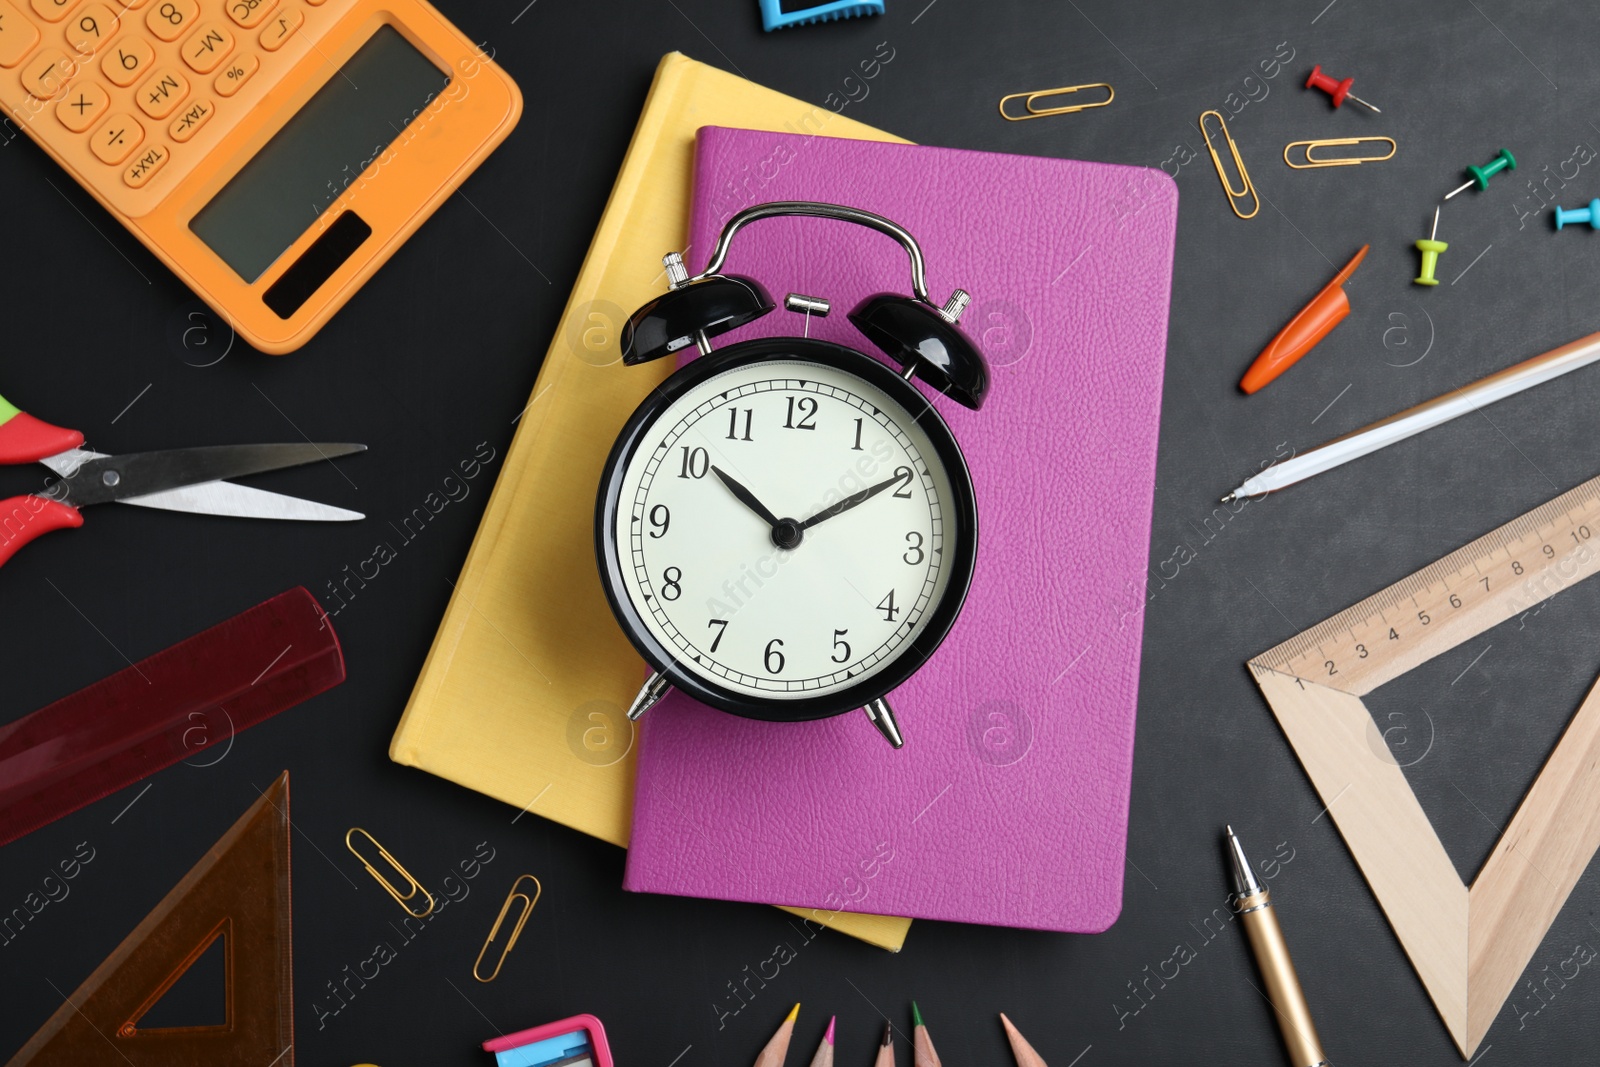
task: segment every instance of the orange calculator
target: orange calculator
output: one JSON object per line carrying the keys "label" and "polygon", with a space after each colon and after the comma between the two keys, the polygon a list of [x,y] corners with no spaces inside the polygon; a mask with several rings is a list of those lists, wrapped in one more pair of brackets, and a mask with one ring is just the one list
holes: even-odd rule
{"label": "orange calculator", "polygon": [[303,345],[509,133],[521,114],[521,93],[502,69],[423,0],[0,0],[0,103],[7,114],[257,349],[279,355]]}

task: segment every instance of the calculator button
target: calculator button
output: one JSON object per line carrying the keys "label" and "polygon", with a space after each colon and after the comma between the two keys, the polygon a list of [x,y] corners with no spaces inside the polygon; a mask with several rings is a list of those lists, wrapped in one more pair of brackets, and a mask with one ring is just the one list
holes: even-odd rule
{"label": "calculator button", "polygon": [[189,83],[182,74],[171,68],[163,68],[158,70],[135,91],[136,102],[144,113],[155,119],[163,119],[172,113],[189,93]]}
{"label": "calculator button", "polygon": [[171,42],[188,31],[198,17],[199,10],[195,0],[161,0],[160,3],[150,9],[146,16],[146,23],[151,33],[161,40]]}
{"label": "calculator button", "polygon": [[216,69],[233,49],[235,41],[230,31],[221,23],[208,22],[203,24],[184,43],[181,50],[185,61],[196,72],[206,74]]}
{"label": "calculator button", "polygon": [[50,22],[59,22],[67,15],[78,0],[31,0],[32,7],[39,17]]}
{"label": "calculator button", "polygon": [[40,36],[34,25],[18,10],[5,0],[0,0],[0,67],[9,68],[17,66],[39,40]]}
{"label": "calculator button", "polygon": [[136,189],[143,187],[167,162],[171,154],[169,149],[159,144],[150,147],[141,152],[123,172],[123,181],[130,187]]}
{"label": "calculator button", "polygon": [[93,82],[86,82],[77,84],[57,106],[56,113],[61,124],[74,133],[82,133],[101,119],[109,109],[110,99],[105,90]]}
{"label": "calculator button", "polygon": [[215,80],[214,87],[217,94],[223,97],[231,97],[256,73],[260,66],[259,58],[253,54],[248,53],[231,59]]}
{"label": "calculator button", "polygon": [[96,52],[115,35],[120,25],[119,13],[101,3],[95,3],[74,13],[68,21],[64,31],[67,42],[78,53],[88,56]]}
{"label": "calculator button", "polygon": [[125,37],[107,49],[101,63],[102,72],[113,84],[125,88],[143,76],[154,62],[154,53],[150,44],[142,38],[130,35]]}
{"label": "calculator button", "polygon": [[242,28],[253,28],[261,23],[276,7],[278,0],[226,0],[227,12],[231,19]]}
{"label": "calculator button", "polygon": [[144,130],[137,120],[127,114],[118,114],[111,117],[95,131],[90,140],[91,149],[100,160],[108,165],[114,166],[123,163],[143,139]]}
{"label": "calculator button", "polygon": [[168,129],[172,139],[180,143],[187,142],[207,123],[215,112],[215,103],[205,98],[191,104],[178,114]]}
{"label": "calculator button", "polygon": [[76,70],[75,62],[62,52],[54,49],[45,49],[38,53],[32,61],[24,67],[21,76],[23,87],[34,97],[41,100],[48,100],[62,90]]}
{"label": "calculator button", "polygon": [[288,41],[304,22],[304,14],[296,8],[279,15],[270,20],[259,36],[259,42],[262,48],[268,51],[276,51]]}
{"label": "calculator button", "polygon": [[80,54],[87,56],[95,52],[114,35],[119,26],[119,16],[103,4],[95,3],[75,13],[65,27],[65,37],[69,45]]}

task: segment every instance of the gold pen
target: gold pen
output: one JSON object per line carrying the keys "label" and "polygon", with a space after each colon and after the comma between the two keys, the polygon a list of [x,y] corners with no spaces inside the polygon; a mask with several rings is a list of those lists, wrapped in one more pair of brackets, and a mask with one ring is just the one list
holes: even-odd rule
{"label": "gold pen", "polygon": [[1267,891],[1257,880],[1241,846],[1230,825],[1226,830],[1232,862],[1236,897],[1234,905],[1246,933],[1266,986],[1266,994],[1276,1014],[1291,1064],[1295,1067],[1330,1067],[1322,1048],[1313,1021]]}

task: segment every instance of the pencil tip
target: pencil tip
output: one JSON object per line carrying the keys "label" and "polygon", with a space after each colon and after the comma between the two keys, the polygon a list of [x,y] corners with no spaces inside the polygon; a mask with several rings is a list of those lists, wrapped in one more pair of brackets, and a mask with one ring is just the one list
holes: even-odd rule
{"label": "pencil tip", "polygon": [[828,1028],[824,1036],[824,1040],[827,1044],[831,1045],[835,1043],[834,1039],[836,1019],[836,1016],[831,1016]]}
{"label": "pencil tip", "polygon": [[796,1020],[801,1006],[798,1001],[793,1007],[784,1021],[787,1022],[792,1022]]}
{"label": "pencil tip", "polygon": [[913,1023],[914,1027],[920,1027],[925,1025],[920,1013],[920,1010],[916,1002],[913,1000],[912,1005]]}
{"label": "pencil tip", "polygon": [[885,1022],[883,1036],[881,1041],[881,1045],[886,1047],[892,1044],[892,1023],[886,1019]]}

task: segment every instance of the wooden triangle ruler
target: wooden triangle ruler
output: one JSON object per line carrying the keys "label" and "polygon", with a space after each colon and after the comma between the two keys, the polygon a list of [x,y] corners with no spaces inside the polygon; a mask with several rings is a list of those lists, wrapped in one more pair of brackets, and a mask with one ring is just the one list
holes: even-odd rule
{"label": "wooden triangle ruler", "polygon": [[[289,798],[287,770],[208,852],[7,1064],[11,1067],[166,1067],[177,1063],[227,1067],[293,1067]],[[226,1020],[222,1025],[152,1029],[139,1027],[140,1020],[218,937],[225,939]]]}
{"label": "wooden triangle ruler", "polygon": [[1370,739],[1381,736],[1361,697],[1600,570],[1600,479],[1596,477],[1252,660],[1248,666],[1372,889],[1464,1058],[1472,1056],[1600,844],[1600,683],[1590,690],[1471,887],[1463,884],[1398,764]]}

